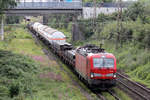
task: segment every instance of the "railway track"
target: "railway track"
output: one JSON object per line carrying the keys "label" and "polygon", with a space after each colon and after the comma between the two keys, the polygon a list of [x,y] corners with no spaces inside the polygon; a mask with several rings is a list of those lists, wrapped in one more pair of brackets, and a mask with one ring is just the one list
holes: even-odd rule
{"label": "railway track", "polygon": [[117,81],[119,84],[117,85],[120,85],[120,89],[121,88],[126,92],[135,100],[150,100],[150,89],[147,88],[133,81],[124,75],[118,72],[117,75],[118,79],[117,77]]}
{"label": "railway track", "polygon": [[[115,100],[121,100],[116,94],[113,90],[109,89],[108,88],[105,92],[109,93],[112,97],[113,96]],[[103,96],[101,92],[94,92],[100,99],[101,100],[110,100],[108,99],[104,96]]]}
{"label": "railway track", "polygon": [[113,90],[109,89],[110,90],[107,90],[109,94],[110,94],[117,100],[121,100],[116,94]]}
{"label": "railway track", "polygon": [[85,95],[87,98],[87,100],[94,100],[90,94],[81,86],[80,85],[77,81],[76,83],[76,80],[69,74],[71,73],[68,73],[65,69],[64,70],[62,66],[64,66],[62,64],[56,55],[54,55],[50,49],[45,47],[46,46],[48,45],[46,44],[45,44],[42,42],[41,41],[38,37],[36,37],[33,33],[29,31],[29,32],[32,36],[34,39],[36,44],[39,45],[44,45],[42,46],[42,50],[45,54],[45,56],[46,54],[48,58],[51,59],[51,55],[56,62],[57,60],[57,63],[62,67],[60,67],[62,71],[63,71],[67,74],[69,75],[72,80],[73,84],[75,84],[79,89],[80,87],[80,91],[85,94]]}
{"label": "railway track", "polygon": [[101,99],[99,100],[108,100],[100,93],[95,93],[98,97],[99,98]]}
{"label": "railway track", "polygon": [[[35,40],[36,44],[41,45],[40,41],[34,34],[30,32],[32,36]],[[53,54],[46,49],[44,48],[42,49],[45,54],[49,57],[51,56],[49,55],[55,56],[53,55],[52,55]],[[108,100],[100,93],[95,93],[100,100]],[[111,94],[115,99],[116,97],[116,100],[122,100],[117,98],[120,98],[118,97],[113,93],[115,92],[112,92],[109,90],[106,91]],[[60,66],[62,66],[60,63],[56,58],[56,57],[53,58],[56,60]],[[65,71],[68,75],[70,73],[68,73]],[[74,82],[76,81],[74,80],[73,80]],[[82,91],[84,91],[83,88]],[[62,67],[60,67],[62,68],[64,67]],[[61,69],[63,70],[65,69]],[[73,79],[73,78],[72,77],[72,79]],[[90,100],[91,100],[91,99],[90,98]]]}

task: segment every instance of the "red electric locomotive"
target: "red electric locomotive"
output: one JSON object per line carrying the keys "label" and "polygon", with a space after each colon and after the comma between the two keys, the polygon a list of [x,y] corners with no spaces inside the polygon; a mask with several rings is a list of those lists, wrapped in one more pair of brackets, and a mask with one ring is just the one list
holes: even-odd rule
{"label": "red electric locomotive", "polygon": [[104,52],[104,49],[98,47],[93,45],[86,45],[86,46],[78,48],[75,56],[76,60],[75,61],[75,69],[83,79],[87,81],[90,86],[92,86],[107,87],[115,85],[116,81],[116,70],[117,72],[116,63],[116,59],[114,55],[113,54]]}

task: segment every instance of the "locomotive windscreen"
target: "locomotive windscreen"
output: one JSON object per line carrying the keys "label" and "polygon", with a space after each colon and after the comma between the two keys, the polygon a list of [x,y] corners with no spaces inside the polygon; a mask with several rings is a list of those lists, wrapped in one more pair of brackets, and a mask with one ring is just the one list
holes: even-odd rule
{"label": "locomotive windscreen", "polygon": [[114,66],[114,59],[110,58],[93,58],[93,64],[94,68],[104,68],[102,67],[107,68],[113,68]]}

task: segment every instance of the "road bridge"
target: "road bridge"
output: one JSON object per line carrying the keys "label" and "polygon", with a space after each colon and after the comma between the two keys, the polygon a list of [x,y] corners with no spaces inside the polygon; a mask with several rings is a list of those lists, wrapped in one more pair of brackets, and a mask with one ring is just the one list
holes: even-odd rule
{"label": "road bridge", "polygon": [[[17,2],[17,6],[14,8],[12,8],[4,9],[6,15],[9,16],[14,16],[12,15],[17,16],[43,16],[43,23],[46,24],[47,24],[49,18],[48,17],[49,14],[73,14],[75,18],[72,19],[78,19],[77,18],[77,16],[82,14],[82,0],[16,0]],[[4,34],[3,25],[4,25],[3,22],[4,19],[2,19],[1,23],[1,27],[2,41],[3,39],[3,32]],[[73,20],[75,21],[77,20]]]}
{"label": "road bridge", "polygon": [[42,2],[44,0],[40,0],[41,2],[39,2],[32,0],[32,2],[26,2],[26,0],[23,1],[25,2],[18,2],[16,7],[14,8],[5,9],[5,13],[8,15],[17,15],[21,16],[20,15],[24,16],[26,15],[31,16],[48,14],[59,13],[72,13],[81,14],[82,12],[82,0],[59,0],[61,1],[57,0],[53,1],[54,0],[49,1],[51,0],[44,2]]}

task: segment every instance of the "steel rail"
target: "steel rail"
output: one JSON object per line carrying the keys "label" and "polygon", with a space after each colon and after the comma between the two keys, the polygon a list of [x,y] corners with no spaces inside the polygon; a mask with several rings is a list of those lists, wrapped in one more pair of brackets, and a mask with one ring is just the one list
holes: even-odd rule
{"label": "steel rail", "polygon": [[102,100],[107,100],[102,94],[98,93],[95,94]]}
{"label": "steel rail", "polygon": [[127,88],[141,97],[145,100],[150,100],[147,98],[143,95],[131,88],[121,81],[120,80],[116,80]]}
{"label": "steel rail", "polygon": [[110,89],[106,90],[117,100],[122,100]]}
{"label": "steel rail", "polygon": [[123,80],[121,80],[117,79],[118,82],[124,86],[129,90],[135,94],[139,96],[144,100],[150,100],[150,98],[146,96],[150,96],[145,94],[145,96],[143,92],[143,94],[138,91],[139,90],[132,88],[134,87],[130,87],[127,83],[128,82],[122,82],[126,80],[124,80],[125,79],[129,82],[131,83],[129,84],[133,84],[133,85],[138,87],[139,88],[140,88],[145,92],[148,94],[149,92],[150,91],[146,88],[134,82],[130,79],[123,75],[119,73],[118,74],[117,72],[118,76],[122,77],[119,79],[123,79]]}
{"label": "steel rail", "polygon": [[131,82],[133,82],[131,83],[139,87],[149,93],[150,93],[150,90],[135,82],[125,76],[118,72],[117,74],[122,77]]}

